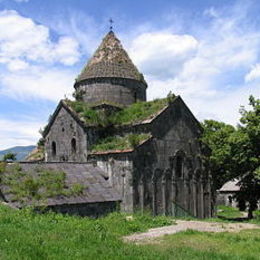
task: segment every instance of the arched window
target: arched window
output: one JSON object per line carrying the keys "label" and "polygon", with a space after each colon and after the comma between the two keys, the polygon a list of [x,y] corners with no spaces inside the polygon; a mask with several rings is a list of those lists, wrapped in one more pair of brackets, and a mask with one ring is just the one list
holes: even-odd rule
{"label": "arched window", "polygon": [[183,160],[182,156],[178,155],[176,158],[176,176],[180,178],[181,176],[182,178],[183,168]]}
{"label": "arched window", "polygon": [[52,155],[54,158],[56,155],[56,143],[54,140],[51,145]]}
{"label": "arched window", "polygon": [[71,142],[71,146],[72,154],[75,154],[76,152],[77,147],[76,146],[76,139],[74,138],[72,138]]}

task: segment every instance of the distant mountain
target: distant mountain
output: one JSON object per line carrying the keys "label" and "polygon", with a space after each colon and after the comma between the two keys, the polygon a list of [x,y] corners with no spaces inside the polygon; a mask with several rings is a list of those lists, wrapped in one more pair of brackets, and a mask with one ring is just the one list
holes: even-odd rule
{"label": "distant mountain", "polygon": [[37,146],[30,145],[32,146],[18,146],[14,147],[4,150],[0,151],[0,160],[2,160],[3,156],[8,153],[14,153],[16,154],[16,158],[18,161],[23,160],[27,157],[26,156]]}

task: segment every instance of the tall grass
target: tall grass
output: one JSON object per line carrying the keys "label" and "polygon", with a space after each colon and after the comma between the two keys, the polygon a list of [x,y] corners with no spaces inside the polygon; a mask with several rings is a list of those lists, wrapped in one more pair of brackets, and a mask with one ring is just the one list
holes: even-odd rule
{"label": "tall grass", "polygon": [[4,206],[0,206],[0,259],[3,260],[44,260],[48,259],[67,260],[86,260],[154,260],[181,260],[202,260],[259,260],[260,230],[245,231],[238,233],[221,233],[217,234],[213,233],[205,233],[194,231],[189,231],[167,236],[156,241],[152,244],[148,245],[137,245],[124,243],[121,236],[136,232],[141,232],[153,227],[172,224],[172,219],[165,217],[154,217],[147,215],[134,215],[132,219],[128,218],[126,214],[114,213],[99,219],[93,219],[67,216],[51,213],[41,215],[34,213],[28,209],[17,211]]}

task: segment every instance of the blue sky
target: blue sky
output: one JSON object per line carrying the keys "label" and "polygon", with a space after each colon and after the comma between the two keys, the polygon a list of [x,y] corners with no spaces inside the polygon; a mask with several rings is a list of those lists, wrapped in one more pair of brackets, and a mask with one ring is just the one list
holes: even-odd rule
{"label": "blue sky", "polygon": [[0,150],[16,145],[27,145],[36,143],[40,136],[38,132],[47,123],[49,116],[54,110],[59,100],[65,96],[70,97],[73,91],[73,85],[75,78],[109,29],[108,19],[112,17],[115,21],[114,30],[132,59],[144,75],[148,83],[148,100],[166,96],[169,91],[181,95],[187,104],[199,120],[211,118],[235,125],[238,123],[240,105],[247,106],[249,94],[260,98],[260,2],[256,0],[226,1],[154,0],[145,1],[127,0],[19,0],[0,0]]}

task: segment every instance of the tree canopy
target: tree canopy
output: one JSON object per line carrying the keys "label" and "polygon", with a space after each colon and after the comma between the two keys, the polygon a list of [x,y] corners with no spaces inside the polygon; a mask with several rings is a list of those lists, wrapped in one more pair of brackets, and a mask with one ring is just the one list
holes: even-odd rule
{"label": "tree canopy", "polygon": [[3,161],[15,161],[16,159],[16,154],[11,152],[7,153],[6,153],[3,158]]}
{"label": "tree canopy", "polygon": [[245,107],[241,107],[240,112],[241,116],[240,123],[236,128],[230,125],[212,120],[205,120],[203,124],[204,130],[202,141],[210,147],[212,151],[209,159],[210,163],[210,168],[213,176],[215,189],[219,189],[226,181],[236,178],[239,179],[240,192],[238,193],[237,198],[240,203],[242,201],[248,204],[248,208],[249,218],[251,218],[253,210],[257,208],[257,202],[260,198],[260,99],[256,99],[252,96],[250,96],[249,101],[250,108],[248,111]]}

